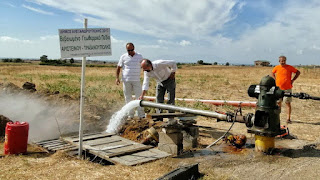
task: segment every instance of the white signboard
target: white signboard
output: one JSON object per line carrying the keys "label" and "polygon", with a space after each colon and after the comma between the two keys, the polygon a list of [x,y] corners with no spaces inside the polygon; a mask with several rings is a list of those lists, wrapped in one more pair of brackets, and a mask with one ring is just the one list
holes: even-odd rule
{"label": "white signboard", "polygon": [[110,28],[88,28],[86,29],[59,29],[60,50],[61,54],[61,58],[83,57],[98,56],[111,56],[111,51]]}

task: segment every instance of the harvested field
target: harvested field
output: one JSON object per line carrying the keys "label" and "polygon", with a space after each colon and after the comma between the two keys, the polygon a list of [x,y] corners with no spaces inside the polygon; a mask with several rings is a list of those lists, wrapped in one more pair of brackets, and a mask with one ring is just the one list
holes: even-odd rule
{"label": "harvested field", "polygon": [[[47,153],[35,146],[29,145],[27,155],[1,156],[0,163],[0,179],[155,179],[176,168],[188,164],[199,163],[199,170],[204,179],[317,179],[320,170],[320,140],[319,136],[320,128],[320,101],[294,99],[292,105],[292,119],[293,123],[288,125],[292,139],[276,139],[276,146],[280,150],[273,155],[264,155],[255,152],[250,144],[254,141],[252,135],[247,133],[245,124],[235,124],[229,133],[236,134],[243,134],[247,136],[249,145],[241,151],[234,152],[222,140],[210,150],[202,148],[216,140],[230,127],[231,123],[217,122],[213,118],[197,117],[197,125],[208,127],[200,129],[199,146],[176,158],[167,158],[144,164],[131,167],[116,165],[103,166],[86,160],[80,160],[74,157],[70,157],[63,153],[59,152],[53,154]],[[81,67],[61,67],[30,65],[26,66],[22,64],[18,66],[0,64],[1,84],[0,92],[3,99],[11,100],[9,97],[25,97],[28,101],[21,104],[17,101],[9,106],[15,111],[9,111],[8,104],[2,103],[0,107],[0,113],[13,121],[30,121],[35,122],[40,116],[43,124],[33,131],[37,131],[34,135],[46,136],[50,131],[54,137],[63,132],[76,132],[79,121],[79,107],[80,81]],[[181,65],[177,73],[177,88],[176,97],[183,98],[247,101],[257,101],[247,95],[247,89],[252,84],[258,84],[263,76],[270,74],[272,67],[249,67],[203,66]],[[115,68],[107,67],[89,67],[86,73],[86,93],[85,116],[86,131],[100,131],[104,130],[112,114],[124,105],[122,86],[115,85]],[[320,97],[320,69],[300,67],[301,75],[294,85],[294,92],[304,92],[314,96]],[[145,120],[128,122],[121,132],[123,137],[140,142],[143,137],[140,133],[152,126],[159,124]],[[224,106],[215,106],[199,103],[176,102],[178,106],[215,111],[234,111],[236,107]],[[28,81],[35,84],[37,92],[31,92],[21,89],[22,85]],[[152,97],[155,93],[155,82],[152,80],[148,94]],[[281,124],[286,124],[286,107],[281,114]],[[253,108],[243,108],[243,113],[255,112]],[[25,103],[34,105],[30,109],[20,108]],[[0,157],[3,153],[3,140],[0,144]],[[27,112],[37,112],[37,116],[32,116]],[[39,131],[44,127],[53,127],[43,131]],[[146,112],[154,110],[150,108],[145,108]],[[50,118],[46,118],[49,114]]]}

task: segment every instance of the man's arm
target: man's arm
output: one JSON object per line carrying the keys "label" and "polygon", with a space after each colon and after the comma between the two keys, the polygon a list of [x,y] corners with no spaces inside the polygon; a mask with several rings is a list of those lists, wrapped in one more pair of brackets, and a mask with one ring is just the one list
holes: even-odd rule
{"label": "man's arm", "polygon": [[120,83],[119,76],[121,67],[119,66],[117,66],[116,73],[116,85],[119,85]]}
{"label": "man's arm", "polygon": [[276,79],[276,75],[277,69],[276,71],[277,66],[275,67],[274,67],[271,73],[271,76],[275,79]]}
{"label": "man's arm", "polygon": [[144,96],[147,92],[147,91],[149,88],[149,81],[150,77],[148,75],[146,71],[144,71],[144,78],[142,86],[142,93],[139,98],[139,100],[142,100]]}
{"label": "man's arm", "polygon": [[291,81],[291,84],[295,83],[294,82],[300,75],[301,74],[299,70],[296,71],[298,72],[296,72],[294,77]]}
{"label": "man's arm", "polygon": [[144,97],[147,92],[147,90],[143,90],[141,96],[140,94],[139,100],[143,100]]}

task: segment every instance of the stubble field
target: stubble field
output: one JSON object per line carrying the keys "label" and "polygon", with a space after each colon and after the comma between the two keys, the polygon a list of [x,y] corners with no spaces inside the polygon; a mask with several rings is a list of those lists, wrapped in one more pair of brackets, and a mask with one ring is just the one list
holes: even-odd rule
{"label": "stubble field", "polygon": [[[288,125],[290,133],[295,139],[276,142],[276,146],[281,145],[289,147],[289,153],[271,156],[258,154],[249,149],[240,154],[224,153],[206,153],[210,150],[194,149],[194,156],[186,156],[175,158],[166,158],[153,162],[131,167],[116,165],[103,166],[86,160],[79,160],[59,152],[54,154],[38,153],[39,149],[33,146],[29,147],[28,152],[35,152],[27,155],[5,156],[0,158],[0,179],[132,179],[155,179],[180,166],[193,163],[199,163],[199,170],[203,175],[202,179],[317,179],[320,167],[319,159],[320,155],[319,135],[320,129],[320,116],[319,101],[293,99],[292,123]],[[246,101],[257,101],[247,95],[247,89],[252,84],[258,84],[263,76],[270,74],[272,67],[199,66],[190,65],[181,65],[178,70],[176,76],[177,88],[175,97],[182,98]],[[79,100],[81,67],[63,67],[15,64],[0,64],[0,74],[1,92],[5,92],[5,89],[12,83],[20,88],[27,81],[36,84],[37,91],[26,96],[35,97],[40,101],[47,102],[56,107],[73,107],[68,113],[68,119],[60,118],[60,121],[78,122],[79,112],[78,108]],[[104,130],[111,115],[125,104],[121,85],[115,85],[115,65],[109,65],[105,67],[88,67],[86,71],[86,88],[85,117],[86,129],[92,131],[99,131]],[[320,97],[320,69],[314,68],[304,68],[300,67],[301,75],[294,85],[294,92],[303,92]],[[212,127],[211,137],[200,137],[199,142],[203,145],[209,144],[217,139],[230,127],[230,123],[222,122],[217,122],[213,119],[202,117],[197,117],[197,124]],[[177,102],[177,105],[206,110],[233,111],[236,107],[222,106],[218,107],[197,102],[193,103]],[[244,124],[235,124],[230,132],[234,134],[244,134],[250,139],[251,135],[246,133],[246,128]],[[148,96],[154,96],[156,82],[152,80]],[[281,124],[285,124],[286,107],[281,115]],[[1,114],[13,120],[25,121],[23,119],[12,119],[12,114]],[[244,113],[254,112],[253,108],[243,108]],[[218,152],[222,142],[211,151]],[[0,145],[0,154],[3,153],[3,141]],[[23,114],[28,113],[22,110],[14,113]],[[9,94],[15,96],[14,91]]]}

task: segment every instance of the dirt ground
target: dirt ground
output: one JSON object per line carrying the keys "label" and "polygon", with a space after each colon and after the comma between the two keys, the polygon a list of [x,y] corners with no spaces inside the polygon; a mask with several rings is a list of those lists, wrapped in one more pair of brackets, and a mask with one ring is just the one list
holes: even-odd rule
{"label": "dirt ground", "polygon": [[[0,145],[0,179],[119,179],[155,179],[181,166],[197,163],[199,164],[199,170],[202,175],[202,179],[306,179],[317,179],[320,172],[320,139],[319,135],[320,129],[320,101],[294,99],[292,105],[292,124],[286,124],[286,109],[284,106],[281,115],[281,124],[288,126],[290,134],[289,138],[277,138],[275,143],[276,149],[272,155],[262,154],[254,151],[254,137],[248,133],[245,124],[235,123],[230,132],[232,134],[244,134],[248,138],[246,146],[242,149],[235,149],[231,147],[223,141],[220,141],[209,149],[204,148],[224,134],[230,127],[232,123],[222,122],[217,122],[215,119],[197,116],[196,121],[200,127],[199,147],[186,151],[181,155],[177,157],[171,157],[131,167],[119,165],[111,165],[103,166],[97,163],[93,163],[88,160],[80,160],[75,157],[70,157],[63,153],[59,152],[53,154],[45,152],[40,148],[30,144],[26,155],[8,156],[3,156],[3,139]],[[145,137],[144,131],[152,126],[159,130],[161,123],[145,119],[140,121],[136,119],[132,121],[128,121],[125,127],[122,128],[120,135],[129,139],[139,142]],[[105,119],[113,113],[115,109],[105,109],[95,105],[91,105],[86,108],[86,116],[89,120],[87,130],[89,131],[93,129],[101,131],[105,129]],[[30,97],[36,96],[45,101],[55,104],[63,104],[69,106],[80,103],[79,101],[63,95],[55,94],[36,94],[39,92],[34,92]],[[319,96],[319,88],[306,84],[301,83],[296,85],[297,89],[308,92],[309,91],[313,92],[315,96]],[[72,121],[78,123],[78,109],[72,109]],[[242,113],[254,113],[254,108],[244,108]],[[216,110],[223,111],[227,109],[237,109],[233,107],[216,107]],[[250,101],[256,101],[254,98]]]}

